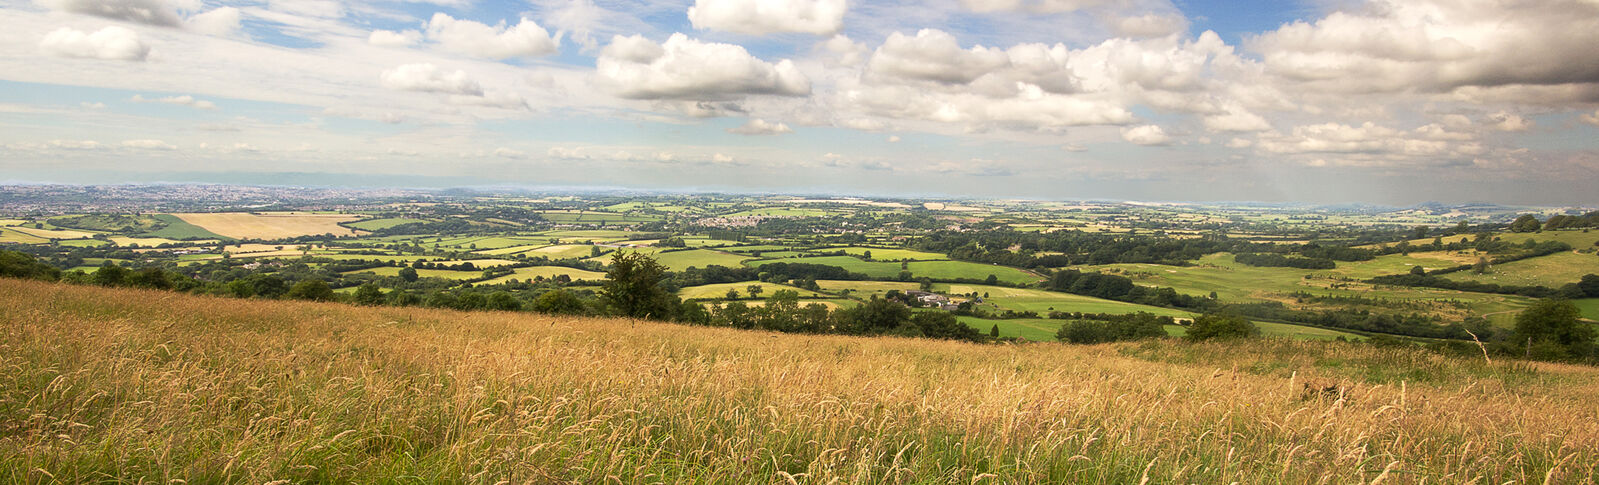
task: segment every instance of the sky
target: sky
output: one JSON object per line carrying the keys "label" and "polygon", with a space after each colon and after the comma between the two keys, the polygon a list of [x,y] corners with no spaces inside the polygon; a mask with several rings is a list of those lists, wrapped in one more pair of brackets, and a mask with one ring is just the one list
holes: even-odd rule
{"label": "sky", "polygon": [[687,191],[1008,198],[1412,204],[1425,201],[1594,206],[1599,178],[1599,0],[892,0],[376,0],[0,0],[0,161],[0,183],[208,182],[311,185],[592,187]]}

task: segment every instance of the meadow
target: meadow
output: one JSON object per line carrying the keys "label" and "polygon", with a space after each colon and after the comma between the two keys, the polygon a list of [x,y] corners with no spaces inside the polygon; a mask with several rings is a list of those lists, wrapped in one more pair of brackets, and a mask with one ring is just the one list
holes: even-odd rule
{"label": "meadow", "polygon": [[1535,285],[1556,288],[1569,283],[1576,283],[1586,274],[1599,274],[1599,255],[1562,252],[1494,265],[1481,275],[1472,271],[1462,271],[1446,274],[1444,278],[1460,281],[1472,281],[1505,285]]}
{"label": "meadow", "polygon": [[1269,339],[1195,344],[1173,340],[1087,346],[1057,344],[989,345],[910,339],[790,335],[634,321],[252,300],[224,300],[162,292],[0,280],[0,368],[0,483],[105,481],[183,483],[411,482],[762,483],[1595,483],[1599,461],[1599,371],[1591,367],[1462,358],[1354,344]]}
{"label": "meadow", "polygon": [[605,273],[565,267],[561,266],[534,266],[532,267],[515,268],[512,274],[476,283],[480,285],[489,285],[505,283],[513,279],[521,281],[532,281],[541,276],[545,279],[551,279],[560,275],[566,275],[574,281],[596,281],[605,279]]}
{"label": "meadow", "polygon": [[181,240],[212,239],[233,239],[210,231],[204,228],[192,224],[172,214],[157,214],[152,216],[165,224],[161,229],[140,234],[139,237],[148,237]]}
{"label": "meadow", "polygon": [[1016,284],[1028,284],[1038,281],[1042,278],[1029,272],[1016,268],[963,261],[913,261],[905,265],[904,270],[899,262],[870,262],[851,256],[825,256],[821,257],[789,258],[753,261],[747,263],[754,266],[775,262],[817,264],[839,267],[851,272],[861,273],[874,278],[888,278],[895,277],[902,271],[910,271],[914,277],[926,277],[938,280],[968,279],[981,280],[992,274],[1000,281]]}
{"label": "meadow", "polygon": [[746,282],[712,284],[682,288],[678,293],[679,298],[686,300],[690,299],[711,300],[721,300],[726,298],[727,293],[730,289],[738,291],[740,299],[750,299],[747,288],[752,285],[762,287],[762,292],[758,298],[767,298],[777,291],[785,290],[797,293],[800,298],[826,298],[830,296],[789,285],[752,281]]}

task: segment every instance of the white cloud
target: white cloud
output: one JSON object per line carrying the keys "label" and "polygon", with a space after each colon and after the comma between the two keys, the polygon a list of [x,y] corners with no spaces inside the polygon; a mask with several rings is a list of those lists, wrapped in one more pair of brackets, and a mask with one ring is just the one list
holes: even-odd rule
{"label": "white cloud", "polygon": [[483,96],[483,89],[477,82],[469,78],[463,70],[447,72],[430,63],[407,64],[382,72],[381,83],[386,88],[405,91],[431,92],[474,96]]}
{"label": "white cloud", "polygon": [[1141,126],[1124,128],[1120,131],[1124,140],[1138,145],[1151,146],[1158,146],[1169,145],[1172,139],[1159,125],[1145,125]]}
{"label": "white cloud", "polygon": [[1596,111],[1592,113],[1585,113],[1580,115],[1579,118],[1582,122],[1592,125],[1599,126],[1599,111]]}
{"label": "white cloud", "polygon": [[854,41],[842,34],[837,34],[825,41],[819,42],[814,50],[828,54],[823,61],[830,66],[857,66],[866,58],[869,50],[865,44]]}
{"label": "white cloud", "polygon": [[892,135],[887,138],[887,142],[892,143],[897,143],[901,141],[901,137],[897,135]]}
{"label": "white cloud", "polygon": [[1533,2],[1498,0],[1463,2],[1448,0],[1373,0],[1363,8],[1334,12],[1314,22],[1297,21],[1249,40],[1249,47],[1260,53],[1271,72],[1321,91],[1355,93],[1428,91],[1445,92],[1461,88],[1513,88],[1499,95],[1531,97],[1548,92],[1521,90],[1525,87],[1592,85],[1599,82],[1599,62],[1572,62],[1571,46],[1599,45],[1599,5],[1589,0],[1552,0]]}
{"label": "white cloud", "polygon": [[159,103],[183,105],[205,110],[213,110],[218,107],[211,101],[197,99],[189,95],[173,96],[157,98],[146,98],[140,95],[135,95],[128,100],[138,103]]}
{"label": "white cloud", "polygon": [[733,164],[737,162],[734,157],[727,155],[718,152],[712,155],[711,161],[714,163],[723,164]]}
{"label": "white cloud", "polygon": [[1271,124],[1264,118],[1235,105],[1218,114],[1203,117],[1203,123],[1206,129],[1215,132],[1245,132],[1266,131],[1271,129]]}
{"label": "white cloud", "polygon": [[161,0],[35,0],[40,4],[52,9],[113,19],[166,27],[178,27],[182,25],[182,18],[178,15],[176,6]]}
{"label": "white cloud", "polygon": [[1309,163],[1349,166],[1385,166],[1406,163],[1439,163],[1476,157],[1486,152],[1486,148],[1468,138],[1441,132],[1438,127],[1431,125],[1407,132],[1368,122],[1356,126],[1337,123],[1327,123],[1299,126],[1287,134],[1272,132],[1261,135],[1258,144],[1259,150],[1280,155],[1316,155]]}
{"label": "white cloud", "polygon": [[375,46],[384,47],[406,47],[414,45],[421,41],[422,36],[421,33],[415,30],[392,31],[386,30],[375,30],[368,36],[368,43]]}
{"label": "white cloud", "polygon": [[1526,131],[1534,125],[1533,121],[1524,118],[1517,114],[1510,113],[1506,111],[1500,111],[1489,116],[1487,120],[1487,125],[1491,128],[1499,131],[1516,132]]}
{"label": "white cloud", "polygon": [[968,83],[993,70],[1008,64],[1009,60],[1004,50],[976,46],[970,49],[961,48],[955,37],[948,33],[933,29],[921,29],[914,37],[895,32],[872,54],[867,70],[870,75],[929,81],[950,84],[963,84]]}
{"label": "white cloud", "polygon": [[93,109],[97,110],[106,108],[108,106],[102,102],[80,102],[80,106],[87,109]]}
{"label": "white cloud", "polygon": [[795,32],[828,35],[836,33],[841,29],[847,8],[847,0],[696,0],[695,5],[689,8],[687,14],[690,21],[695,28],[759,35],[787,32]]}
{"label": "white cloud", "polygon": [[154,139],[132,139],[121,142],[122,147],[127,148],[151,150],[161,150],[165,151],[176,150],[177,147],[160,140]]}
{"label": "white cloud", "polygon": [[1233,138],[1224,145],[1229,148],[1247,148],[1253,145],[1255,143],[1251,140],[1240,138]]}
{"label": "white cloud", "polygon": [[150,51],[150,47],[141,41],[137,33],[129,29],[117,26],[108,26],[92,34],[66,27],[59,28],[46,35],[38,46],[46,52],[63,57],[87,58],[113,60],[145,61]]}
{"label": "white cloud", "polygon": [[810,80],[790,61],[785,59],[774,64],[758,59],[738,45],[702,42],[677,32],[662,44],[657,44],[641,36],[615,37],[598,58],[596,74],[621,97],[635,99],[726,100],[751,95],[805,96],[811,92]]}
{"label": "white cloud", "polygon": [[222,7],[190,17],[187,22],[188,28],[197,32],[217,36],[231,36],[239,32],[241,28],[241,11],[234,7]]}
{"label": "white cloud", "polygon": [[742,126],[726,129],[728,133],[748,135],[772,135],[793,133],[792,129],[784,123],[773,123],[758,119],[751,119]]}
{"label": "white cloud", "polygon": [[509,27],[503,24],[492,26],[469,20],[459,20],[442,13],[436,13],[427,23],[426,33],[428,38],[447,50],[483,58],[498,59],[551,55],[558,51],[559,39],[551,36],[548,31],[530,19],[522,18],[518,24]]}
{"label": "white cloud", "polygon": [[504,147],[498,147],[493,153],[494,156],[503,158],[514,159],[526,159],[527,153],[522,151]]}

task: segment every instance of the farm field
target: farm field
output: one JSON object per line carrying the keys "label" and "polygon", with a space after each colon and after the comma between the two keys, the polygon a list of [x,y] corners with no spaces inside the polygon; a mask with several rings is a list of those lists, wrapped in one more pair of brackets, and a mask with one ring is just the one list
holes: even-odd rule
{"label": "farm field", "polygon": [[52,239],[65,240],[90,238],[97,234],[94,232],[71,229],[42,229],[26,226],[14,226],[6,229],[22,233],[42,239]]}
{"label": "farm field", "polygon": [[587,245],[556,245],[537,248],[524,252],[530,257],[539,256],[543,256],[553,259],[585,258],[591,256],[593,246]]}
{"label": "farm field", "polygon": [[180,240],[211,239],[231,239],[187,222],[178,217],[171,214],[157,214],[152,216],[166,224],[161,229],[140,234],[139,237],[150,237]]}
{"label": "farm field", "polygon": [[534,266],[532,267],[515,268],[512,274],[476,283],[478,285],[489,285],[505,283],[513,279],[521,281],[530,281],[539,278],[550,279],[563,274],[569,277],[574,281],[597,281],[605,279],[605,273],[560,266]]}
{"label": "farm field", "polygon": [[[432,269],[415,269],[419,277],[432,277],[459,280],[465,280],[478,278],[483,276],[483,271],[464,271]],[[371,273],[381,276],[397,276],[401,268],[385,266],[381,267],[345,272],[347,274]]]}
{"label": "farm field", "polygon": [[[831,310],[854,307],[861,304],[853,300],[837,299],[799,299],[797,305],[802,308],[811,304],[819,304]],[[750,300],[742,299],[735,301],[749,307],[764,307],[770,300],[766,299],[756,300]],[[730,301],[716,300],[718,301],[705,301],[701,303],[708,311],[734,302]]]}
{"label": "farm field", "polygon": [[[701,249],[683,250],[667,252],[662,252],[657,248],[626,248],[626,252],[640,252],[652,255],[657,262],[666,267],[671,271],[683,271],[690,267],[704,268],[713,265],[735,268],[750,257],[727,253],[715,250]],[[612,252],[597,258],[587,258],[591,261],[599,261],[608,265],[616,253]]]}
{"label": "farm field", "polygon": [[345,225],[354,228],[369,231],[375,231],[415,222],[423,222],[427,221],[423,219],[407,218],[375,218],[346,223]]}
{"label": "farm field", "polygon": [[905,260],[920,261],[949,260],[948,256],[943,254],[903,249],[865,247],[846,247],[844,248],[827,248],[818,251],[832,251],[843,250],[851,256],[863,256],[866,252],[871,252],[871,259],[879,261],[901,261]]}
{"label": "farm field", "polygon": [[1469,270],[1445,274],[1443,278],[1459,281],[1472,281],[1505,285],[1538,285],[1553,288],[1558,288],[1565,284],[1578,282],[1585,274],[1599,274],[1599,255],[1562,252],[1536,257],[1490,266],[1490,270],[1481,275]]}
{"label": "farm field", "polygon": [[12,227],[0,227],[0,243],[38,244],[47,243],[49,239],[18,231]]}
{"label": "farm field", "polygon": [[[326,214],[295,212],[287,213],[263,213],[259,214],[239,212],[225,213],[189,213],[171,214],[185,222],[222,236],[238,239],[263,239],[270,240],[312,235],[332,234],[338,236],[360,235],[357,231],[339,225],[339,223],[358,220],[362,216],[347,214]],[[162,231],[156,231],[150,235],[157,235]]]}
{"label": "farm field", "polygon": [[[0,300],[25,311],[0,312],[0,367],[0,403],[0,422],[32,423],[50,432],[19,432],[0,442],[0,481],[23,483],[43,473],[65,483],[114,476],[130,482],[332,482],[405,476],[446,483],[481,477],[595,483],[622,476],[664,482],[769,483],[802,473],[807,482],[876,483],[903,477],[944,477],[964,483],[986,473],[993,483],[1269,483],[1455,483],[1582,483],[1599,473],[1599,372],[1591,367],[1462,358],[1353,344],[1272,339],[1194,344],[1173,340],[1101,345],[982,345],[913,339],[779,334],[636,321],[250,300],[225,300],[161,292],[0,280]],[[1327,382],[1349,391],[1341,400],[1304,394],[1305,382]],[[160,455],[137,452],[158,445]]]}
{"label": "farm field", "polygon": [[110,236],[109,240],[119,246],[129,246],[136,244],[142,247],[154,247],[162,244],[179,245],[194,245],[215,244],[220,241],[214,240],[197,240],[189,241],[156,237],[140,237],[118,236]]}
{"label": "farm field", "polygon": [[724,299],[729,289],[737,290],[740,294],[740,300],[746,300],[751,298],[746,289],[752,285],[762,286],[763,291],[759,297],[763,299],[769,297],[777,291],[783,290],[794,291],[802,298],[826,298],[830,296],[789,285],[761,282],[739,282],[735,283],[712,284],[682,288],[678,293],[679,298],[683,299],[718,300]]}
{"label": "farm field", "polygon": [[1027,311],[1037,312],[1041,316],[1047,315],[1050,311],[1121,314],[1148,312],[1156,315],[1186,318],[1191,317],[1192,313],[1179,310],[1103,299],[1066,293],[1041,290],[979,285],[947,284],[935,284],[933,289],[954,295],[976,293],[980,296],[989,295],[979,307],[991,311],[1007,309],[1020,312]]}
{"label": "farm field", "polygon": [[1594,321],[1599,322],[1599,298],[1587,298],[1587,299],[1572,300],[1582,313],[1583,318]]}
{"label": "farm field", "polygon": [[[992,274],[1002,281],[1019,284],[1024,284],[1039,281],[1040,277],[1016,268],[961,261],[918,261],[908,263],[907,270],[912,272],[913,277],[926,277],[938,280],[945,280],[961,278],[981,280]],[[868,262],[852,256],[826,256],[821,257],[795,258],[753,261],[748,264],[757,266],[774,262],[783,262],[817,264],[841,267],[850,272],[861,273],[873,278],[892,277],[897,276],[901,271],[901,263],[893,262]]]}

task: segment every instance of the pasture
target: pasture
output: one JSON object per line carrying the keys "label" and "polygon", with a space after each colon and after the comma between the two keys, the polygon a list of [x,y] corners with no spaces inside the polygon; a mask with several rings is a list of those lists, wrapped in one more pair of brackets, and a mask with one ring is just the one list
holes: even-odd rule
{"label": "pasture", "polygon": [[[167,293],[2,280],[0,300],[23,311],[0,312],[0,404],[0,422],[15,425],[0,443],[0,481],[10,483],[99,481],[217,483],[420,481],[424,482],[905,483],[1593,483],[1599,464],[1599,374],[1593,367],[1463,358],[1353,344],[1275,339],[1194,344],[1174,340],[1102,345],[983,345],[913,339],[781,334],[622,320],[213,298]],[[1304,392],[1306,382],[1337,386],[1339,397]]]}
{"label": "pasture", "polygon": [[[646,248],[625,249],[620,251],[649,253],[656,261],[671,271],[683,271],[690,267],[704,268],[713,265],[717,265],[732,268],[740,267],[741,263],[751,257],[706,249],[697,249],[663,252],[656,248]],[[588,258],[588,260],[599,261],[608,265],[617,252],[612,252],[596,258]]]}
{"label": "pasture", "polygon": [[345,223],[344,225],[353,228],[368,231],[376,231],[410,223],[422,222],[426,222],[426,219],[404,218],[374,218]]}
{"label": "pasture", "polygon": [[862,257],[869,252],[872,260],[881,261],[922,261],[949,260],[948,256],[940,253],[927,252],[904,249],[867,247],[846,247],[842,248],[832,248],[818,249],[818,251],[833,251],[842,250],[852,256]]}
{"label": "pasture", "polygon": [[[467,280],[479,278],[483,276],[483,271],[466,271],[431,269],[415,269],[419,277],[441,278],[455,280]],[[357,270],[345,272],[345,274],[353,274],[368,273],[383,276],[397,276],[401,268],[397,267],[384,266],[369,269]]]}
{"label": "pasture", "polygon": [[[983,280],[989,275],[995,275],[998,280],[1015,284],[1029,284],[1040,280],[1040,276],[1015,268],[962,261],[917,261],[908,263],[903,271],[910,271],[913,277],[926,277],[938,280],[947,280],[960,279]],[[774,262],[816,264],[840,267],[851,272],[861,273],[873,278],[886,278],[895,277],[902,271],[900,262],[868,262],[852,256],[826,256],[822,257],[794,258],[753,261],[748,264],[757,266]]]}
{"label": "pasture", "polygon": [[[257,239],[270,240],[329,234],[337,236],[355,236],[363,233],[338,224],[358,220],[362,216],[350,214],[328,214],[297,212],[280,212],[258,213],[233,212],[229,213],[189,213],[171,214],[185,222],[223,236],[236,239]],[[161,231],[149,233],[154,236]]]}
{"label": "pasture", "polygon": [[1599,255],[1562,252],[1553,254],[1493,265],[1482,275],[1470,270],[1451,273],[1442,276],[1446,279],[1521,286],[1534,285],[1556,288],[1569,283],[1576,283],[1586,274],[1599,274]]}

